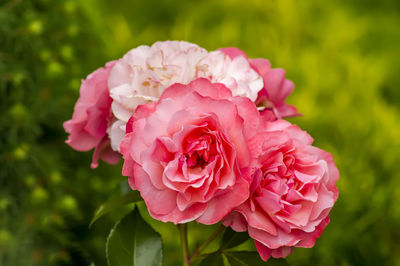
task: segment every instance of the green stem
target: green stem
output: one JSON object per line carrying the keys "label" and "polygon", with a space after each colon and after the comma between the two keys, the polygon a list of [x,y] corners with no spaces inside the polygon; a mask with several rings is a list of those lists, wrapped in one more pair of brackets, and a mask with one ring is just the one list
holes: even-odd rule
{"label": "green stem", "polygon": [[185,266],[189,266],[189,255],[187,237],[187,224],[178,224],[179,232],[180,230],[180,235],[182,250],[182,265]]}
{"label": "green stem", "polygon": [[188,262],[189,264],[194,261],[195,258],[211,243],[220,233],[224,231],[225,227],[221,224],[210,236],[207,240],[200,245],[193,253],[189,259]]}

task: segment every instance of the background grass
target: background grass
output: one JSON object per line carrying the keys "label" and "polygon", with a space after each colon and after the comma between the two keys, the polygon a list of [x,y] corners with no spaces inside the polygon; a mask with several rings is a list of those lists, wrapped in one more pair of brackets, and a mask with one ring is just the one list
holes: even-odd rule
{"label": "background grass", "polygon": [[[88,230],[88,224],[95,209],[102,202],[126,189],[126,178],[121,176],[121,164],[114,166],[103,164],[96,170],[90,170],[91,153],[76,152],[63,143],[66,137],[61,123],[70,118],[79,93],[80,79],[110,60],[118,58],[136,46],[161,40],[174,39],[194,42],[209,50],[227,46],[237,46],[251,57],[262,57],[270,59],[272,66],[285,68],[288,77],[295,82],[296,88],[288,102],[296,105],[304,117],[290,119],[315,137],[315,145],[332,152],[341,174],[338,184],[340,197],[332,211],[330,224],[312,249],[296,249],[287,261],[292,265],[400,265],[400,172],[397,168],[400,161],[400,30],[400,2],[396,0],[337,0],[333,1],[263,0],[188,1],[158,0],[115,1],[99,0],[12,0],[0,2],[0,265],[105,265],[104,243],[108,232],[118,215],[105,217]],[[172,225],[151,221],[163,236],[166,247],[166,265],[178,265],[180,258],[176,228]],[[213,227],[190,224],[192,249]],[[141,205],[141,213],[149,220],[146,209]]]}

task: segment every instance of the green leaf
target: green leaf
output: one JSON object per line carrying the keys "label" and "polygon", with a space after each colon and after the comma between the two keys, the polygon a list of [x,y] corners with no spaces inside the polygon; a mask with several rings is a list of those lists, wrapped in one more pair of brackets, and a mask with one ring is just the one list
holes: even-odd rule
{"label": "green leaf", "polygon": [[249,236],[247,232],[237,232],[233,231],[229,226],[225,231],[222,238],[221,249],[220,247],[221,250],[225,249],[229,249],[237,246],[249,239]]}
{"label": "green leaf", "polygon": [[139,192],[137,191],[132,191],[125,195],[123,195],[119,197],[114,198],[106,202],[99,206],[99,207],[96,211],[89,225],[89,229],[92,226],[94,222],[104,215],[124,205],[130,204],[136,202],[141,201],[142,199]]}
{"label": "green leaf", "polygon": [[134,210],[119,221],[116,224],[109,234],[106,245],[106,253],[109,266],[139,266],[143,265],[150,266],[160,266],[162,262],[162,243],[161,236],[149,225],[142,218],[137,208],[134,209]]}
{"label": "green leaf", "polygon": [[231,266],[249,266],[267,264],[265,265],[284,266],[288,266],[287,262],[283,259],[276,259],[270,258],[266,263],[262,260],[257,252],[240,251],[238,252],[225,252],[225,254]]}
{"label": "green leaf", "polygon": [[197,265],[199,266],[223,266],[224,264],[223,254],[220,252],[215,252],[210,254],[203,260]]}

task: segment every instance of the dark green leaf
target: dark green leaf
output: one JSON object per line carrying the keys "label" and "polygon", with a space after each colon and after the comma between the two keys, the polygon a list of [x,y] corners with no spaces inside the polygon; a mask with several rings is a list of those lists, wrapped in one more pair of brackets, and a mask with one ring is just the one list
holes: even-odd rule
{"label": "dark green leaf", "polygon": [[257,252],[239,251],[241,252],[225,252],[225,254],[231,266],[249,266],[266,264],[267,265],[282,266],[286,266],[288,265],[285,259],[276,259],[270,258],[267,262],[267,263],[262,260]]}
{"label": "dark green leaf", "polygon": [[118,222],[116,224],[109,234],[106,245],[106,253],[109,266],[139,266],[143,265],[150,266],[160,266],[162,261],[162,241],[160,235],[151,228],[151,226],[146,223],[141,216],[137,208],[134,209],[134,210]]}
{"label": "dark green leaf", "polygon": [[222,238],[221,249],[229,249],[237,246],[241,244],[247,240],[248,238],[249,240],[249,236],[247,232],[237,232],[233,231],[230,227],[226,228],[226,229]]}
{"label": "dark green leaf", "polygon": [[96,220],[97,221],[100,217],[101,217],[106,214],[124,205],[125,205],[139,201],[143,200],[142,199],[139,192],[137,191],[132,191],[125,195],[123,195],[119,197],[114,198],[102,204],[96,211],[89,225],[90,228]]}
{"label": "dark green leaf", "polygon": [[221,252],[215,252],[210,254],[203,260],[202,260],[198,266],[223,266],[224,264],[223,256]]}

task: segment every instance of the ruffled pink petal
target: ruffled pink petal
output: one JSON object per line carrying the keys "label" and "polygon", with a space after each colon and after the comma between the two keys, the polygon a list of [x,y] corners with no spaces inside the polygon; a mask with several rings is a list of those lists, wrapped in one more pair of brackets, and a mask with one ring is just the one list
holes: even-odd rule
{"label": "ruffled pink petal", "polygon": [[289,247],[285,246],[275,249],[271,249],[267,247],[258,241],[255,241],[255,245],[258,252],[261,258],[265,261],[267,261],[271,256],[275,258],[284,258],[291,254],[294,248],[295,247]]}
{"label": "ruffled pink petal", "polygon": [[235,209],[235,210],[243,215],[249,225],[249,231],[251,226],[252,227],[257,228],[266,232],[271,235],[276,236],[278,232],[276,226],[266,213],[265,215],[265,213],[258,211],[252,211],[250,207],[248,202],[245,202],[247,203],[241,205],[236,208]]}
{"label": "ruffled pink petal", "polygon": [[203,214],[205,209],[206,209],[207,205],[206,203],[196,203],[191,206],[184,211],[180,211],[177,207],[173,210],[167,214],[163,215],[154,214],[149,208],[149,211],[152,217],[158,220],[165,222],[171,222],[175,224],[187,223],[195,220]]}
{"label": "ruffled pink petal", "polygon": [[236,104],[239,116],[243,119],[244,125],[244,134],[245,134],[247,138],[249,138],[254,135],[258,128],[260,122],[259,113],[256,108],[256,107],[253,102],[249,99],[244,97],[234,97],[232,101]]}
{"label": "ruffled pink petal", "polygon": [[224,48],[220,48],[219,51],[221,51],[227,55],[232,59],[236,58],[237,57],[242,56],[248,59],[247,55],[244,52],[237,48],[233,47],[228,47]]}
{"label": "ruffled pink petal", "polygon": [[210,97],[214,99],[228,99],[232,97],[232,93],[230,89],[229,89],[224,85],[220,83],[212,83],[207,79],[203,78],[199,78],[191,82],[189,86],[195,91],[199,93],[201,95]]}
{"label": "ruffled pink petal", "polygon": [[106,131],[110,117],[110,111],[111,99],[108,90],[107,81],[110,71],[117,61],[113,61],[106,64],[105,68],[100,68],[89,75],[82,83],[80,90],[80,97],[77,102],[74,109],[74,113],[71,120],[64,122],[65,131],[70,134],[66,143],[75,149],[81,151],[86,151],[95,148],[93,156],[92,168],[97,167],[99,157],[110,163],[116,163],[119,156],[110,150],[110,142],[105,140],[106,136]]}
{"label": "ruffled pink petal", "polygon": [[95,138],[87,132],[83,131],[83,128],[86,123],[85,121],[77,122],[71,120],[64,122],[64,127],[66,131],[70,133],[69,137],[66,141],[67,144],[76,150],[81,151],[87,151],[93,148],[99,143],[99,139]]}
{"label": "ruffled pink petal", "polygon": [[230,226],[234,231],[239,232],[243,232],[247,231],[247,222],[243,215],[240,213],[235,211],[231,211],[222,221],[223,225],[227,227],[229,227]]}
{"label": "ruffled pink petal", "polygon": [[269,60],[260,58],[256,58],[258,59],[250,59],[250,64],[253,68],[254,69],[262,76],[264,76],[270,69],[271,71],[271,66]]}
{"label": "ruffled pink petal", "polygon": [[197,222],[205,224],[214,224],[218,222],[223,218],[232,210],[234,206],[237,206],[244,202],[249,196],[249,185],[247,181],[241,178],[239,178],[236,183],[234,187],[229,191],[218,197],[216,197],[207,204],[207,208],[203,214],[197,219]]}
{"label": "ruffled pink petal", "polygon": [[326,218],[322,220],[319,224],[312,232],[308,233],[304,233],[301,235],[301,239],[303,239],[298,243],[295,245],[298,247],[310,248],[314,246],[316,239],[320,237],[323,231],[330,221],[329,216],[326,217]]}
{"label": "ruffled pink petal", "polygon": [[[151,213],[158,216],[162,216],[168,214],[175,209],[176,205],[176,192],[168,189],[159,190],[151,183],[148,175],[139,164],[135,164],[133,168],[134,170],[134,183],[139,191],[147,206]],[[164,204],[159,204],[161,202]]]}
{"label": "ruffled pink petal", "polygon": [[264,80],[264,85],[268,93],[269,99],[276,104],[283,103],[286,98],[290,95],[294,88],[294,84],[290,81],[285,79],[285,74],[286,74],[285,70],[281,69],[277,68],[279,69],[272,69],[269,71],[263,76]]}
{"label": "ruffled pink petal", "polygon": [[303,239],[291,233],[287,233],[281,230],[277,230],[277,234],[276,235],[272,235],[265,231],[249,226],[248,230],[250,237],[260,242],[270,248],[273,249],[279,248],[283,246],[294,246],[299,242]]}
{"label": "ruffled pink petal", "polygon": [[118,152],[113,151],[110,146],[110,141],[106,135],[96,147],[94,152],[93,153],[91,168],[97,168],[98,166],[98,162],[99,158],[100,158],[106,162],[112,164],[116,164],[120,160],[121,156]]}

